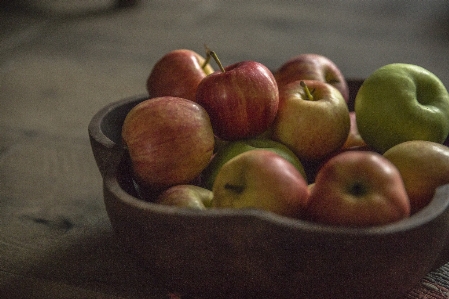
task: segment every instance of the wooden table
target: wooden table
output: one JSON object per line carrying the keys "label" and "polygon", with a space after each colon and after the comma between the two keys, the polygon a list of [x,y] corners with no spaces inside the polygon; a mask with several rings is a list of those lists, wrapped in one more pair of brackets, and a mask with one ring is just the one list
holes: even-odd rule
{"label": "wooden table", "polygon": [[[149,1],[128,10],[81,16],[43,16],[18,10],[0,10],[0,298],[169,298],[171,291],[157,284],[157,273],[148,273],[131,254],[122,251],[115,242],[103,203],[101,177],[93,159],[87,134],[88,122],[95,112],[109,102],[144,92],[145,80],[150,68],[163,53],[178,47],[187,47],[201,51],[205,41],[221,55],[222,62],[251,58],[265,63],[272,69],[298,51],[318,52],[332,57],[349,77],[365,77],[378,66],[397,60],[420,64],[432,70],[445,82],[449,81],[446,31],[433,29],[445,24],[440,17],[442,2],[430,1],[423,4],[407,4],[398,15],[394,1],[378,1],[377,6],[359,3],[332,5],[327,1],[317,0],[301,5],[292,1],[261,2],[205,1]],[[449,263],[429,274],[405,298],[449,298]],[[449,261],[449,254],[442,258],[442,264]]]}

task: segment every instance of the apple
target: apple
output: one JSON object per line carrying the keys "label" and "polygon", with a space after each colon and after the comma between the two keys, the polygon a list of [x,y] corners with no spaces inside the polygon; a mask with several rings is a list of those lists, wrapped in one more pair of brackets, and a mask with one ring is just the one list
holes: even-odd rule
{"label": "apple", "polygon": [[276,153],[272,151],[264,149],[254,149],[240,154],[231,159],[223,165],[217,175],[213,185],[213,192],[212,207],[219,208],[253,208],[266,210],[284,216],[297,218],[301,216],[307,204],[309,193],[308,185],[299,171],[288,161]]}
{"label": "apple", "polygon": [[354,111],[350,111],[349,113],[350,119],[350,129],[347,140],[345,142],[343,146],[343,149],[347,149],[357,147],[368,147],[368,146],[361,136],[358,130],[356,120],[356,115]]}
{"label": "apple", "polygon": [[327,156],[322,159],[311,161],[313,160],[304,161],[303,164],[307,177],[309,180],[309,182],[314,182],[317,174],[321,167],[326,164],[329,160],[338,155],[345,152],[352,151],[369,151],[367,152],[373,151],[369,146],[365,145],[359,145],[355,146],[347,147],[343,146],[340,150],[333,152]]}
{"label": "apple", "polygon": [[211,201],[213,197],[212,191],[195,185],[189,184],[181,184],[170,187],[159,194],[155,201],[155,203],[166,205],[189,208],[193,209],[204,210],[211,205]]}
{"label": "apple", "polygon": [[187,49],[177,49],[166,54],[154,65],[146,82],[146,87],[150,97],[172,96],[184,98],[195,101],[196,95],[196,89],[201,80],[214,71],[211,65],[200,55],[194,51]]}
{"label": "apple", "polygon": [[278,69],[273,73],[279,86],[284,85],[297,80],[318,80],[332,85],[340,91],[347,104],[349,100],[349,88],[344,76],[341,71],[333,61],[326,57],[318,54],[307,53],[305,54],[301,54],[291,58],[287,61]]}
{"label": "apple", "polygon": [[347,140],[350,128],[350,118],[348,108],[340,92],[331,85],[320,81],[312,80],[300,80],[284,85],[279,88],[279,106],[277,115],[272,128],[273,133],[272,138],[288,146],[298,157],[301,161],[306,160],[320,160],[327,156],[333,152],[339,150]]}
{"label": "apple", "polygon": [[209,164],[203,172],[204,186],[209,189],[212,189],[214,180],[220,169],[226,162],[237,155],[250,150],[259,149],[263,149],[270,150],[278,154],[294,165],[307,181],[306,174],[301,162],[298,158],[288,147],[283,144],[270,139],[262,138],[254,138],[252,139],[238,140],[229,142],[217,151]]}
{"label": "apple", "polygon": [[[272,123],[276,115],[279,101],[279,94],[277,84],[270,70],[262,64],[254,61],[242,61],[223,68],[220,63],[220,70],[213,73],[204,78],[198,86],[196,97],[196,101],[205,108],[210,117],[214,133],[220,138],[228,141],[254,137],[266,131]],[[219,59],[215,60],[219,63]]]}
{"label": "apple", "polygon": [[399,171],[391,162],[378,153],[365,151],[346,151],[329,159],[318,172],[315,182],[310,194],[307,212],[307,218],[315,222],[338,226],[363,227],[386,224],[398,221],[410,215],[410,203]]}
{"label": "apple", "polygon": [[435,189],[440,186],[445,184],[449,184],[449,148],[441,144],[433,142],[420,140],[413,140],[398,144],[387,150],[383,155],[398,168],[404,182],[405,188],[409,197],[411,205],[411,212],[415,213],[427,205],[432,199],[435,193]]}
{"label": "apple", "polygon": [[122,129],[122,140],[129,154],[135,179],[137,183],[152,190],[162,190],[174,185],[190,183],[197,178],[207,165],[212,157],[214,146],[214,136],[209,117],[207,113],[199,104],[183,98],[166,96],[146,100],[133,107],[126,116]]}
{"label": "apple", "polygon": [[383,153],[395,145],[410,140],[424,140],[443,143],[449,132],[449,94],[444,85],[437,76],[425,69],[416,65],[400,63],[393,63],[381,67],[373,72],[363,83],[356,96],[355,103],[355,110],[357,117],[357,127],[364,141],[378,152]]}

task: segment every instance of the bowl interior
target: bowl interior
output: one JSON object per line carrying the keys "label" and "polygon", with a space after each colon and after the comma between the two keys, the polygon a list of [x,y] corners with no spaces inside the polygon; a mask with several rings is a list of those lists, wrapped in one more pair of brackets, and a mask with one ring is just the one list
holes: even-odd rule
{"label": "bowl interior", "polygon": [[123,123],[128,113],[134,106],[148,98],[147,96],[138,96],[136,97],[128,98],[122,101],[114,103],[106,108],[100,122],[100,132],[114,143],[119,144],[121,143],[121,132]]}

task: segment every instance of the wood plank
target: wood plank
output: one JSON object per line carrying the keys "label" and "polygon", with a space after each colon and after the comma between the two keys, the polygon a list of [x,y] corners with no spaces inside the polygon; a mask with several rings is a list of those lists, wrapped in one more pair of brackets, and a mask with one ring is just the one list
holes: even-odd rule
{"label": "wood plank", "polygon": [[[68,139],[37,133],[27,137],[20,133],[9,137],[0,156],[0,277],[0,290],[17,291],[22,288],[24,298],[34,292],[59,292],[47,298],[84,298],[95,297],[97,293],[110,294],[127,298],[146,298],[150,295],[159,298],[168,291],[156,288],[151,273],[140,267],[139,263],[116,244],[104,206],[102,195],[101,177],[93,159],[87,139]],[[21,135],[19,139],[13,137]]]}

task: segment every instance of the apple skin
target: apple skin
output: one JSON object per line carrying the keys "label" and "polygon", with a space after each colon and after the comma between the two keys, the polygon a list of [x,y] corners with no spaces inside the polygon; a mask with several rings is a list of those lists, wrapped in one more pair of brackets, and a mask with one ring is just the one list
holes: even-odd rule
{"label": "apple skin", "polygon": [[398,170],[394,165],[381,155],[375,152],[359,151],[347,151],[332,158],[319,170],[309,198],[307,213],[308,219],[315,222],[338,226],[363,227],[388,224],[410,216],[410,203],[402,179]]}
{"label": "apple skin", "polygon": [[146,87],[150,97],[172,96],[184,98],[195,101],[196,95],[196,88],[203,78],[212,73],[213,69],[208,63],[203,70],[202,66],[205,60],[202,56],[192,50],[184,49],[177,49],[165,54],[153,67],[148,78],[147,77]]}
{"label": "apple skin", "polygon": [[253,208],[266,210],[284,216],[296,218],[300,218],[307,205],[309,194],[308,186],[305,180],[298,170],[289,162],[277,154],[272,151],[261,149],[254,149],[243,153],[236,156],[223,165],[216,177],[213,187],[213,192],[212,207],[217,208]]}
{"label": "apple skin", "polygon": [[208,164],[212,156],[214,147],[214,136],[207,112],[198,104],[186,99],[167,96],[146,100],[133,107],[124,120],[122,131],[122,140],[129,153],[135,180],[144,187],[153,190],[162,190],[174,185],[189,183],[196,179]]}
{"label": "apple skin", "polygon": [[189,208],[199,210],[204,210],[210,207],[213,196],[212,191],[195,185],[189,184],[182,184],[170,187],[159,194],[155,201],[155,203],[172,206]]}
{"label": "apple skin", "polygon": [[383,66],[372,73],[363,83],[356,96],[355,103],[355,110],[357,117],[357,127],[364,141],[378,152],[383,153],[390,148],[399,143],[411,140],[424,140],[443,143],[449,132],[449,94],[442,82],[432,73],[422,67],[410,64],[396,63]]}
{"label": "apple skin", "polygon": [[349,90],[347,82],[341,71],[333,61],[322,55],[310,53],[304,53],[291,58],[287,61],[278,69],[273,73],[279,86],[284,85],[297,80],[318,80],[332,85],[340,91],[347,104],[349,100]]}
{"label": "apple skin", "polygon": [[[344,144],[348,137],[350,126],[350,118],[348,108],[340,92],[332,86],[324,82],[313,80],[305,80],[292,82],[279,88],[279,104],[278,113],[274,122],[272,132],[272,138],[288,146],[298,157],[301,161],[308,160],[321,160],[333,152],[339,150]],[[314,100],[308,100],[303,88],[299,82],[304,82],[313,93]]]}
{"label": "apple skin", "polygon": [[343,147],[339,150],[331,153],[331,154],[327,156],[322,159],[313,161],[304,161],[303,165],[308,179],[309,179],[309,182],[314,182],[317,174],[321,167],[326,164],[326,162],[333,158],[334,157],[342,153],[350,151],[366,151],[370,152],[373,151],[371,148],[366,145],[361,145],[359,146]]}
{"label": "apple skin", "polygon": [[209,75],[201,81],[197,89],[196,102],[203,106],[209,114],[214,132],[219,138],[229,141],[254,137],[266,131],[272,123],[276,115],[279,102],[279,94],[277,84],[270,70],[262,64],[254,61],[242,61],[226,67],[224,72],[217,71]]}
{"label": "apple skin", "polygon": [[368,146],[361,136],[358,130],[356,120],[356,115],[354,111],[350,111],[349,113],[350,119],[350,129],[347,140],[345,142],[343,146],[343,149],[347,149],[357,147],[368,147]]}
{"label": "apple skin", "polygon": [[386,151],[383,155],[398,168],[404,182],[405,188],[409,197],[411,205],[411,210],[412,214],[417,212],[426,206],[432,199],[435,193],[436,188],[445,184],[449,184],[449,148],[441,144],[433,142],[420,140],[413,140],[398,144]]}
{"label": "apple skin", "polygon": [[272,151],[278,154],[294,165],[307,181],[307,177],[305,171],[301,162],[298,158],[288,147],[283,144],[270,139],[262,138],[255,138],[251,139],[239,140],[229,142],[217,151],[209,164],[203,172],[204,186],[209,189],[212,189],[214,180],[220,169],[227,161],[240,154],[247,151],[257,149],[264,149]]}

